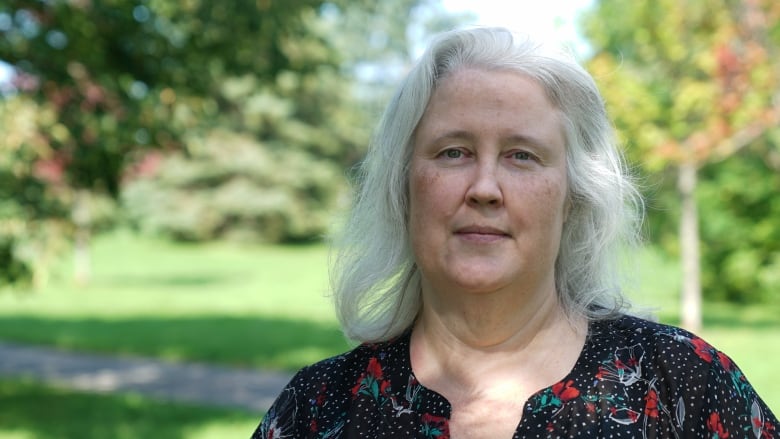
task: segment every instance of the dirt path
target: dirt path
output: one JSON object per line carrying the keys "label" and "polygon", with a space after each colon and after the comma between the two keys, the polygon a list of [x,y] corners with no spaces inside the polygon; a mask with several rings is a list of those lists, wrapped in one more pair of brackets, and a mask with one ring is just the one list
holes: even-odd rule
{"label": "dirt path", "polygon": [[74,353],[53,349],[0,342],[0,376],[29,377],[43,382],[52,383],[80,390],[99,393],[116,392],[132,392],[158,399],[216,406],[241,408],[257,412],[265,412],[292,375],[288,373],[223,367],[201,364],[186,364],[165,362],[154,359],[116,357],[104,355]]}

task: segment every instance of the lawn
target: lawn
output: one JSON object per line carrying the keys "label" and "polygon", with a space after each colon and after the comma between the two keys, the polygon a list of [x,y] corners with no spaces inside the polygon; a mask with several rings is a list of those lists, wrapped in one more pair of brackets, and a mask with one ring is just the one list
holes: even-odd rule
{"label": "lawn", "polygon": [[25,380],[0,380],[0,439],[13,439],[56,438],[61,439],[139,439],[143,438],[166,439],[203,439],[248,438],[259,421],[258,415],[238,411],[156,402],[134,395],[95,395],[45,386]]}
{"label": "lawn", "polygon": [[[287,247],[227,244],[185,245],[138,237],[123,231],[98,239],[94,244],[92,281],[88,287],[78,288],[68,280],[69,260],[63,260],[46,288],[34,293],[0,293],[0,339],[29,342],[75,350],[154,356],[175,361],[194,360],[241,366],[262,367],[291,370],[349,348],[338,328],[327,296],[327,250],[321,245],[291,246]],[[777,303],[742,307],[720,304],[705,304],[705,328],[700,335],[732,356],[775,412],[780,411],[780,382],[772,377],[780,362],[776,347],[780,334],[780,307]],[[679,281],[676,264],[649,250],[639,254],[633,264],[638,270],[631,296],[640,305],[653,308],[663,322],[677,323]],[[12,400],[29,398],[47,405],[68,400],[85,406],[108,407],[107,419],[131,416],[133,403],[155,412],[168,412],[171,417],[180,416],[173,405],[163,410],[140,398],[91,396],[23,383],[14,383]],[[200,437],[202,427],[216,431],[233,428],[236,417],[225,420],[219,415],[203,415],[206,419],[215,418],[210,427],[195,426],[193,431],[171,432],[169,437]],[[126,436],[116,433],[107,437],[144,437],[142,424],[136,424]],[[0,429],[0,438],[26,438],[23,419],[17,436],[4,436]],[[223,437],[244,437],[249,419],[240,434]],[[24,407],[13,412],[21,419]],[[64,411],[74,408],[65,404]]]}
{"label": "lawn", "polygon": [[118,233],[95,241],[93,259],[93,279],[88,287],[78,288],[68,280],[69,261],[64,261],[47,287],[35,293],[0,294],[0,339],[14,340],[78,350],[155,356],[171,360],[198,360],[242,366],[266,367],[289,370],[350,348],[337,327],[327,296],[327,252],[323,246],[241,246],[226,244],[184,245],[139,238],[128,233]]}
{"label": "lawn", "polygon": [[[723,303],[704,303],[704,328],[699,334],[710,343],[730,356],[742,370],[759,393],[775,414],[780,413],[780,381],[776,378],[780,360],[780,300],[772,303],[739,306]],[[664,260],[658,253],[646,249],[640,257],[639,262],[641,269],[636,275],[637,283],[630,295],[634,303],[646,309],[654,309],[656,316],[664,323],[679,325],[679,269],[675,261]]]}

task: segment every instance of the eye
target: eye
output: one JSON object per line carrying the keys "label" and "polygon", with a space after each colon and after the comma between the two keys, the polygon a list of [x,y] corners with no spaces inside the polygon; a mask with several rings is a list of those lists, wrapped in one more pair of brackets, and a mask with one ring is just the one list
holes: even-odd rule
{"label": "eye", "polygon": [[517,151],[512,154],[512,158],[518,160],[525,161],[534,159],[533,158],[533,156],[529,153],[525,151]]}
{"label": "eye", "polygon": [[461,150],[455,149],[449,149],[444,151],[442,155],[447,158],[454,159],[458,159],[462,157],[463,157],[463,153]]}

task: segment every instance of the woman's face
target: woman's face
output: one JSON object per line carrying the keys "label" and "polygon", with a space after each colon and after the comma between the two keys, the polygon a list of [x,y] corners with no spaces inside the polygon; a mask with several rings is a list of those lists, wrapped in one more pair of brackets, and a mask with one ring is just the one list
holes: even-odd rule
{"label": "woman's face", "polygon": [[522,74],[505,71],[491,71],[470,68],[460,70],[440,81],[415,132],[410,174],[410,232],[415,258],[422,275],[423,287],[446,291],[456,288],[474,293],[485,293],[507,288],[554,294],[554,267],[566,212],[567,181],[564,137],[559,112],[548,100],[541,86]]}

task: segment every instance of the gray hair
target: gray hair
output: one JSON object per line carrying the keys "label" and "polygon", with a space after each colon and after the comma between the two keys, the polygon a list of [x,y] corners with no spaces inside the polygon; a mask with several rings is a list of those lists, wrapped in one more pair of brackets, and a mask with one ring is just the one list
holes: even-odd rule
{"label": "gray hair", "polygon": [[569,317],[582,316],[590,320],[611,318],[625,311],[628,305],[619,286],[619,253],[638,241],[638,230],[642,215],[642,201],[626,169],[600,94],[592,77],[566,52],[515,34],[503,28],[473,28],[443,33],[435,39],[401,84],[384,112],[361,168],[354,203],[340,235],[335,240],[331,263],[331,282],[338,318],[347,337],[360,341],[382,341],[395,337],[411,327],[421,307],[420,273],[415,263],[408,231],[408,174],[413,146],[412,137],[438,81],[465,67],[518,72],[533,79],[543,87],[552,104],[561,111],[566,144],[569,215],[563,226],[561,242],[555,268],[555,281],[560,303]]}

